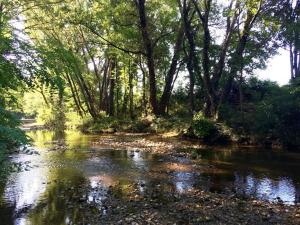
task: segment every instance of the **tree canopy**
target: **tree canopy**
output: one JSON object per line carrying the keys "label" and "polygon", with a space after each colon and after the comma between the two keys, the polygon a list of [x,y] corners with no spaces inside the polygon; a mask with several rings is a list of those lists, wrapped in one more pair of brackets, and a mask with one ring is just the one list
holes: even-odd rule
{"label": "tree canopy", "polygon": [[[233,0],[227,1],[205,0],[167,0],[163,1],[151,0],[112,0],[108,1],[100,0],[16,0],[0,2],[0,37],[1,43],[0,76],[1,86],[0,105],[3,110],[13,110],[11,101],[14,97],[14,91],[24,88],[40,95],[50,114],[58,116],[63,122],[66,113],[75,113],[82,118],[89,116],[96,122],[104,114],[109,116],[134,118],[149,114],[164,116],[180,111],[183,106],[190,117],[197,111],[201,111],[206,117],[216,121],[225,119],[222,109],[227,105],[239,104],[242,110],[246,97],[244,92],[249,78],[255,74],[256,69],[265,68],[267,60],[276,54],[279,48],[287,47],[290,51],[291,79],[295,81],[299,76],[300,61],[299,50],[299,0],[276,1],[272,0]],[[38,114],[37,110],[31,109],[31,115]]]}

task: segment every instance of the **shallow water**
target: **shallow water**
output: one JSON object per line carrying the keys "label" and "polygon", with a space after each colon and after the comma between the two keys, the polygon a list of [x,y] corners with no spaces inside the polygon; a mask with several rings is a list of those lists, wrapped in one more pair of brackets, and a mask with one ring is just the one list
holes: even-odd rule
{"label": "shallow water", "polygon": [[[160,192],[171,191],[178,194],[183,194],[192,189],[206,190],[231,194],[235,193],[243,197],[252,197],[272,201],[277,201],[279,197],[285,204],[294,204],[300,202],[300,154],[257,149],[229,149],[201,150],[197,151],[198,159],[193,161],[179,156],[161,156],[145,152],[107,149],[101,149],[91,143],[102,137],[90,135],[83,135],[77,132],[67,132],[63,138],[64,142],[67,146],[66,150],[49,151],[54,141],[62,137],[47,131],[36,131],[28,133],[34,139],[34,150],[39,154],[16,154],[10,159],[11,163],[23,165],[21,171],[8,173],[1,177],[0,188],[0,224],[16,224],[20,225],[27,224],[49,224],[53,225],[82,223],[81,210],[78,200],[87,202],[97,206],[105,215],[105,208],[101,209],[103,200],[112,193],[107,191],[112,187],[118,187],[122,192],[113,194],[123,195],[130,192],[131,184],[138,184],[141,194],[159,184]],[[87,190],[82,195],[82,189]],[[73,199],[77,199],[75,203]]]}

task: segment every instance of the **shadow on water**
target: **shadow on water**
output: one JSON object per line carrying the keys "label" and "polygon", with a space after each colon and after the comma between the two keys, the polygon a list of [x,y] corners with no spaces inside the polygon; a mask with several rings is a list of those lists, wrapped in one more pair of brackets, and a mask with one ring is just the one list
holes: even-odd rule
{"label": "shadow on water", "polygon": [[[99,149],[91,144],[100,136],[84,135],[77,132],[68,131],[64,134],[45,131],[37,131],[28,133],[35,142],[35,147],[39,154],[30,155],[26,154],[14,155],[10,162],[15,163],[23,163],[28,166],[20,172],[7,173],[5,178],[1,176],[0,189],[0,211],[1,219],[4,224],[54,224],[52,225],[86,223],[87,213],[98,213],[104,215],[106,209],[103,203],[111,194],[120,198],[130,195],[136,186],[141,195],[152,193],[153,198],[158,198],[162,201],[169,201],[163,198],[165,192],[182,194],[192,189],[197,189],[229,193],[233,192],[246,197],[252,196],[261,199],[273,201],[279,198],[287,204],[292,204],[300,202],[300,178],[297,173],[300,169],[300,155],[282,152],[273,152],[262,150],[231,149],[227,150],[201,150],[197,152],[199,160],[194,161],[176,156],[161,156],[139,151],[132,151],[104,149]],[[67,147],[49,151],[54,145],[63,145]]]}

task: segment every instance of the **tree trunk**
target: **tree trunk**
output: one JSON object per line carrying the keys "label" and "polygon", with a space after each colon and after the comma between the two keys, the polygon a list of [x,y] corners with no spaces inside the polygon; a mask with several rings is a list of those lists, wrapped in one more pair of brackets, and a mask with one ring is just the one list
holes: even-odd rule
{"label": "tree trunk", "polygon": [[300,40],[298,31],[295,31],[294,37],[294,41],[293,45],[290,46],[294,46],[289,48],[294,49],[290,51],[294,53],[292,54],[291,52],[292,61],[291,59],[292,74],[294,79],[300,77],[300,49],[299,51]]}
{"label": "tree trunk", "polygon": [[203,43],[202,56],[203,80],[203,84],[205,91],[207,95],[206,98],[208,102],[206,102],[206,105],[210,107],[204,111],[208,114],[205,116],[211,117],[215,114],[216,110],[216,94],[214,91],[211,81],[210,74],[210,70],[211,64],[209,56],[211,40],[208,21],[211,8],[211,4],[212,0],[206,0],[204,6],[204,10],[203,15],[196,1],[193,1],[194,5],[203,29],[203,34],[202,39]]}
{"label": "tree trunk", "polygon": [[182,35],[183,31],[184,31],[182,23],[179,28],[177,36],[176,41],[174,48],[174,54],[172,58],[171,64],[166,77],[166,81],[163,93],[160,100],[160,112],[158,113],[163,114],[167,113],[166,112],[166,109],[169,102],[172,90],[172,85],[177,68],[178,62],[180,56],[180,52],[182,49],[182,44],[184,35]]}
{"label": "tree trunk", "polygon": [[184,49],[185,56],[186,60],[185,59],[186,63],[189,74],[189,94],[190,110],[192,114],[194,113],[195,109],[194,97],[195,75],[195,70],[200,79],[201,81],[202,79],[199,68],[198,64],[198,60],[195,53],[195,47],[194,36],[192,32],[191,21],[193,15],[192,15],[190,20],[189,16],[190,8],[190,3],[188,6],[186,0],[183,1],[183,6],[181,5],[181,1],[179,0],[178,3],[181,13],[182,18],[184,23],[184,28],[185,36],[187,37],[188,45],[189,45],[188,52]]}
{"label": "tree trunk", "polygon": [[108,88],[109,84],[108,83],[109,75],[111,72],[112,61],[113,60],[109,59],[108,60],[106,67],[104,71],[102,83],[100,93],[101,97],[101,101],[100,105],[102,110],[108,113]]}
{"label": "tree trunk", "polygon": [[146,114],[147,116],[147,105],[146,88],[146,72],[143,67],[141,59],[140,58],[139,65],[140,69],[142,72],[142,110],[145,116]]}
{"label": "tree trunk", "polygon": [[94,119],[98,118],[97,117],[97,112],[94,106],[94,103],[93,98],[80,72],[76,72],[76,75],[77,81],[79,85],[81,91],[84,97],[85,103],[87,107],[88,111],[93,118]]}
{"label": "tree trunk", "polygon": [[129,64],[129,107],[130,117],[133,118],[134,118],[133,107],[133,78],[134,68],[133,70],[131,64]]}
{"label": "tree trunk", "polygon": [[[236,3],[235,10],[233,14],[233,16],[232,17],[230,12],[228,16],[227,19],[226,33],[223,41],[220,53],[218,57],[218,61],[217,64],[215,64],[212,76],[212,82],[214,91],[216,91],[217,90],[219,86],[219,82],[224,70],[226,55],[227,54],[231,39],[232,36],[234,31],[234,27],[236,26],[237,16],[238,18],[238,12],[237,8],[239,8],[240,3],[238,0]],[[228,10],[229,12],[232,10],[234,0],[231,0]]]}
{"label": "tree trunk", "polygon": [[118,117],[120,110],[119,102],[120,98],[120,69],[118,65],[116,65],[116,114]]}
{"label": "tree trunk", "polygon": [[191,114],[193,114],[195,110],[194,97],[194,93],[195,79],[194,72],[193,68],[191,55],[186,52],[186,50],[184,50],[185,54],[185,58],[186,64],[189,74],[189,95],[188,93],[190,108]]}
{"label": "tree trunk", "polygon": [[67,74],[66,73],[66,78],[69,84],[71,91],[72,96],[75,103],[78,114],[82,117],[83,117],[82,110],[81,112],[81,107],[76,95],[75,90],[69,75]]}
{"label": "tree trunk", "polygon": [[150,103],[152,107],[152,110],[155,115],[159,115],[159,111],[157,101],[157,96],[156,77],[154,60],[153,45],[148,32],[148,28],[146,15],[145,8],[145,0],[136,0],[136,4],[138,9],[140,23],[140,27],[142,35],[144,46],[146,53],[146,57],[149,75],[150,98]]}
{"label": "tree trunk", "polygon": [[114,60],[112,60],[112,62],[110,74],[109,95],[109,99],[108,103],[109,103],[108,107],[109,111],[108,112],[110,116],[114,116],[114,94],[115,84],[116,68],[116,61]]}
{"label": "tree trunk", "polygon": [[231,68],[230,69],[228,77],[224,87],[221,93],[220,98],[218,102],[217,108],[214,116],[217,120],[220,107],[229,95],[230,92],[232,88],[232,84],[238,72],[242,69],[243,63],[243,54],[246,47],[246,46],[250,32],[251,29],[256,18],[257,18],[257,14],[253,14],[250,9],[247,13],[247,18],[244,25],[243,33],[239,41],[238,46],[230,61]]}
{"label": "tree trunk", "polygon": [[104,106],[103,108],[104,103],[103,105],[104,91],[104,84],[106,81],[107,74],[109,67],[109,59],[105,59],[105,62],[103,66],[103,72],[102,79],[99,79],[98,88],[99,88],[99,92],[98,107],[99,111],[102,110],[103,110]]}

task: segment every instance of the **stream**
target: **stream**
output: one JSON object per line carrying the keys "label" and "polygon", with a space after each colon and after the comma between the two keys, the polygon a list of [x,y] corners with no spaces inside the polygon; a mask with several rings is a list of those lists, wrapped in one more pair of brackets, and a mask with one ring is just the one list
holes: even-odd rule
{"label": "stream", "polygon": [[[101,148],[93,143],[102,136],[96,135],[86,135],[73,131],[67,131],[62,138],[49,131],[31,131],[27,133],[33,140],[33,146],[26,152],[12,155],[6,165],[1,167],[1,171],[12,165],[18,165],[18,169],[14,171],[8,170],[1,173],[0,192],[0,224],[6,225],[49,224],[53,225],[68,224],[90,224],[82,221],[81,212],[86,210],[86,205],[92,205],[96,213],[101,212],[105,218],[106,206],[102,203],[111,195],[119,197],[130,195],[133,184],[140,194],[147,193],[156,186],[157,196],[161,196],[166,192],[182,195],[193,189],[236,195],[242,198],[252,198],[270,201],[281,201],[285,204],[292,205],[300,203],[300,154],[262,149],[245,148],[211,149],[197,150],[197,159],[193,160],[176,154],[164,155],[141,151],[137,149],[128,151],[111,148]],[[66,146],[59,149],[51,149],[56,144]]]}

